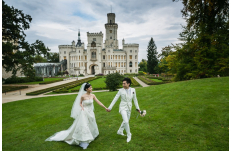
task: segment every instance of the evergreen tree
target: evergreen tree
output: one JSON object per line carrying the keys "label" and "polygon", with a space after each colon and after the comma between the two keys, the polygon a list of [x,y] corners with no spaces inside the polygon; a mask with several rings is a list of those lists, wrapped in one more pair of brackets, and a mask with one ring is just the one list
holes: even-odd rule
{"label": "evergreen tree", "polygon": [[154,41],[152,37],[151,36],[151,41],[150,39],[149,44],[147,50],[147,60],[148,58],[147,63],[147,71],[151,74],[155,74],[158,72],[154,69],[158,69],[155,67],[158,65],[158,61],[157,56],[158,55],[157,48]]}

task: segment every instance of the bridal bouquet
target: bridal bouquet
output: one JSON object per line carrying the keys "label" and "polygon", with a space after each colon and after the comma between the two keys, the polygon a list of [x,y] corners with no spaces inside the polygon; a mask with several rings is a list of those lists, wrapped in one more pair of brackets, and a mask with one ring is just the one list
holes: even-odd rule
{"label": "bridal bouquet", "polygon": [[141,111],[137,109],[135,110],[139,111],[141,117],[144,117],[146,114],[146,110]]}

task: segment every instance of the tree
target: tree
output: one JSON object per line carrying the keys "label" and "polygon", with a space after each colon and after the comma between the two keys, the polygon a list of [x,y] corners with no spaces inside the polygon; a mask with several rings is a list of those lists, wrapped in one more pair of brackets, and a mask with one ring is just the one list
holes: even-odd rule
{"label": "tree", "polygon": [[125,76],[121,75],[120,74],[116,72],[117,73],[114,73],[107,75],[105,82],[107,87],[108,87],[110,91],[116,91],[118,86],[121,84],[124,77]]}
{"label": "tree", "polygon": [[17,72],[21,69],[22,69],[23,74],[32,78],[35,76],[33,67],[33,63],[35,63],[35,56],[43,54],[45,56],[46,56],[49,49],[45,47],[44,43],[42,41],[38,40],[37,39],[35,43],[31,44],[25,41],[26,33],[25,35],[24,30],[26,30],[30,28],[29,24],[32,20],[32,19],[30,15],[25,15],[22,11],[9,6],[3,1],[2,2],[2,66],[7,72],[12,71],[13,76],[15,76]]}
{"label": "tree", "polygon": [[138,64],[139,68],[140,66],[139,71],[147,72],[147,61],[144,59],[142,59],[140,63]]}
{"label": "tree", "polygon": [[49,53],[49,56],[47,58],[48,62],[59,62],[59,53]]}
{"label": "tree", "polygon": [[36,55],[35,58],[35,63],[40,63],[47,62],[47,59],[46,59],[39,55]]}
{"label": "tree", "polygon": [[157,55],[158,55],[157,48],[154,41],[152,37],[151,36],[151,41],[150,39],[149,44],[147,50],[147,60],[148,58],[147,63],[147,70],[150,74],[154,74],[158,72],[156,70],[155,72],[155,68],[158,64],[158,62]]}
{"label": "tree", "polygon": [[183,32],[180,33],[180,38],[184,43],[182,48],[177,49],[177,53],[176,58],[179,61],[177,65],[177,75],[176,79],[181,80],[193,78],[199,78],[210,77],[216,75],[220,75],[227,76],[229,73],[229,9],[229,0],[196,0],[194,1],[182,0],[183,5],[182,14],[186,21],[187,25],[183,27]]}

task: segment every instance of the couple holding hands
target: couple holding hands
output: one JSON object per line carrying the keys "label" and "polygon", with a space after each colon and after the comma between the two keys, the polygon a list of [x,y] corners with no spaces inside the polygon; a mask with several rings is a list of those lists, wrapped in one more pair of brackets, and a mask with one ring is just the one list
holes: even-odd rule
{"label": "couple holding hands", "polygon": [[122,135],[124,136],[123,132],[125,128],[127,136],[127,143],[131,140],[132,135],[130,131],[129,122],[132,106],[132,99],[135,105],[138,112],[140,112],[139,106],[137,101],[135,89],[130,87],[131,83],[131,78],[125,78],[122,80],[123,84],[123,88],[119,90],[115,97],[108,108],[107,108],[98,100],[94,94],[91,94],[92,90],[92,86],[88,83],[84,83],[81,87],[73,105],[71,113],[71,117],[75,119],[73,123],[67,130],[61,131],[46,139],[46,141],[64,141],[71,145],[78,145],[85,149],[86,149],[90,142],[94,140],[99,134],[94,112],[93,99],[101,106],[106,109],[107,112],[110,112],[117,100],[121,97],[121,102],[119,106],[119,112],[122,116],[123,121],[117,133],[118,135]]}

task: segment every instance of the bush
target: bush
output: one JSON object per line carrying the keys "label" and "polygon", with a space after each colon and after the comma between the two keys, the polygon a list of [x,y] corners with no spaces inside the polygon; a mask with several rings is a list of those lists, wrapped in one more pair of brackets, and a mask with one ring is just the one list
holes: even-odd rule
{"label": "bush", "polygon": [[116,91],[116,88],[121,84],[124,77],[124,76],[118,73],[114,73],[107,75],[105,82],[107,87],[108,87],[110,91]]}
{"label": "bush", "polygon": [[144,72],[143,71],[139,71],[138,74],[140,75],[144,75]]}

